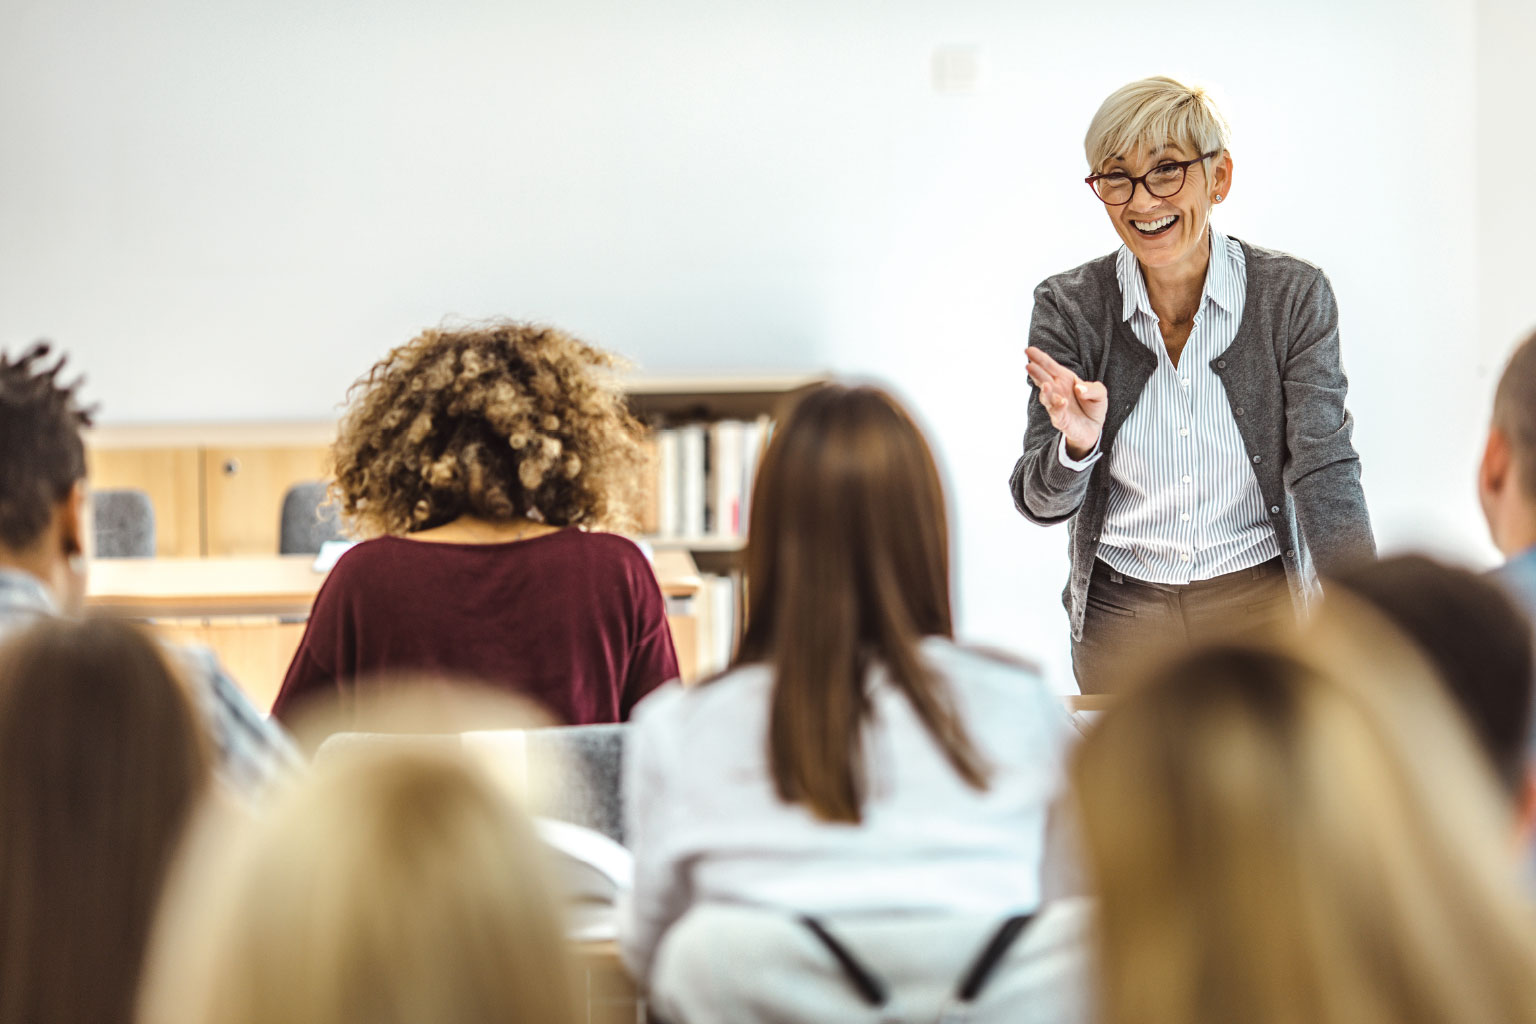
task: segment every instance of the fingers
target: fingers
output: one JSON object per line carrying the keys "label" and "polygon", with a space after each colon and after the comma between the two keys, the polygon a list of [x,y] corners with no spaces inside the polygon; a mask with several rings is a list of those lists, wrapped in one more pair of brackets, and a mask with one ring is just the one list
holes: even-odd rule
{"label": "fingers", "polygon": [[1073,371],[1063,366],[1040,348],[1032,346],[1026,349],[1027,367],[1056,381],[1061,388],[1068,391],[1081,380]]}
{"label": "fingers", "polygon": [[1074,387],[1080,402],[1085,405],[1092,405],[1107,401],[1107,390],[1104,384],[1100,382],[1080,382]]}

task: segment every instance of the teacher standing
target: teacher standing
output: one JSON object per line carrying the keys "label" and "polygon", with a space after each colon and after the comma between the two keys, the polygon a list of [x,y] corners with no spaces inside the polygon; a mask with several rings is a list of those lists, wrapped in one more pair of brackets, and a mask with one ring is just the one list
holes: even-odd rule
{"label": "teacher standing", "polygon": [[1112,692],[1120,686],[1120,663],[1160,648],[1251,631],[1304,606],[1317,574],[1375,554],[1340,360],[1337,308],[1326,275],[1311,263],[1223,235],[1211,223],[1211,211],[1231,194],[1233,171],[1227,124],[1208,94],[1167,77],[1132,82],[1109,96],[1092,119],[1085,142],[1092,191],[1124,244],[1116,252],[1045,280],[1036,289],[1027,358],[1032,393],[1024,450],[1010,477],[1015,504],[1025,517],[1043,526],[1068,521],[1072,565],[1065,600],[1070,616],[1074,670],[1083,693]]}

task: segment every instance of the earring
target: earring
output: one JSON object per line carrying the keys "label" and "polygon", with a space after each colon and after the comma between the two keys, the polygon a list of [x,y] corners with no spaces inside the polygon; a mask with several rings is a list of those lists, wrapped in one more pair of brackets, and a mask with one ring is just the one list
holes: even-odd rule
{"label": "earring", "polygon": [[1214,198],[1217,203],[1221,202],[1224,197],[1220,194],[1216,194]]}

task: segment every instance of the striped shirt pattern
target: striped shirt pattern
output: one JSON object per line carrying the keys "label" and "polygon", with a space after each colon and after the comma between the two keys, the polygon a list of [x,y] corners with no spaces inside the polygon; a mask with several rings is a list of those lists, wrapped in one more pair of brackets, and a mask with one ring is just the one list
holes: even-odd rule
{"label": "striped shirt pattern", "polygon": [[1119,432],[1107,463],[1112,482],[1097,557],[1130,578],[1165,584],[1186,584],[1258,565],[1280,555],[1279,546],[1223,384],[1209,364],[1235,340],[1246,300],[1246,262],[1241,245],[1210,227],[1211,255],[1203,292],[1188,341],[1176,367],[1167,353],[1139,264],[1123,245],[1117,254],[1116,271],[1123,297],[1123,313],[1137,339],[1157,356],[1158,366]]}

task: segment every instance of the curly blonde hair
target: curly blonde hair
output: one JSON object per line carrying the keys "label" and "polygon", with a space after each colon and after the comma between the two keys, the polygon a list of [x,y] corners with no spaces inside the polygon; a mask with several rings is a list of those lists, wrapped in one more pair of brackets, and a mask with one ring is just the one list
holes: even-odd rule
{"label": "curly blonde hair", "polygon": [[597,371],[619,365],[618,359],[555,328],[512,321],[501,321],[466,329],[429,329],[391,352],[351,387],[348,407],[332,450],[335,478],[331,494],[356,533],[363,535],[410,533],[442,525],[464,515],[502,521],[522,516],[552,525],[632,529],[634,496],[642,463],[641,428],[613,381]]}

